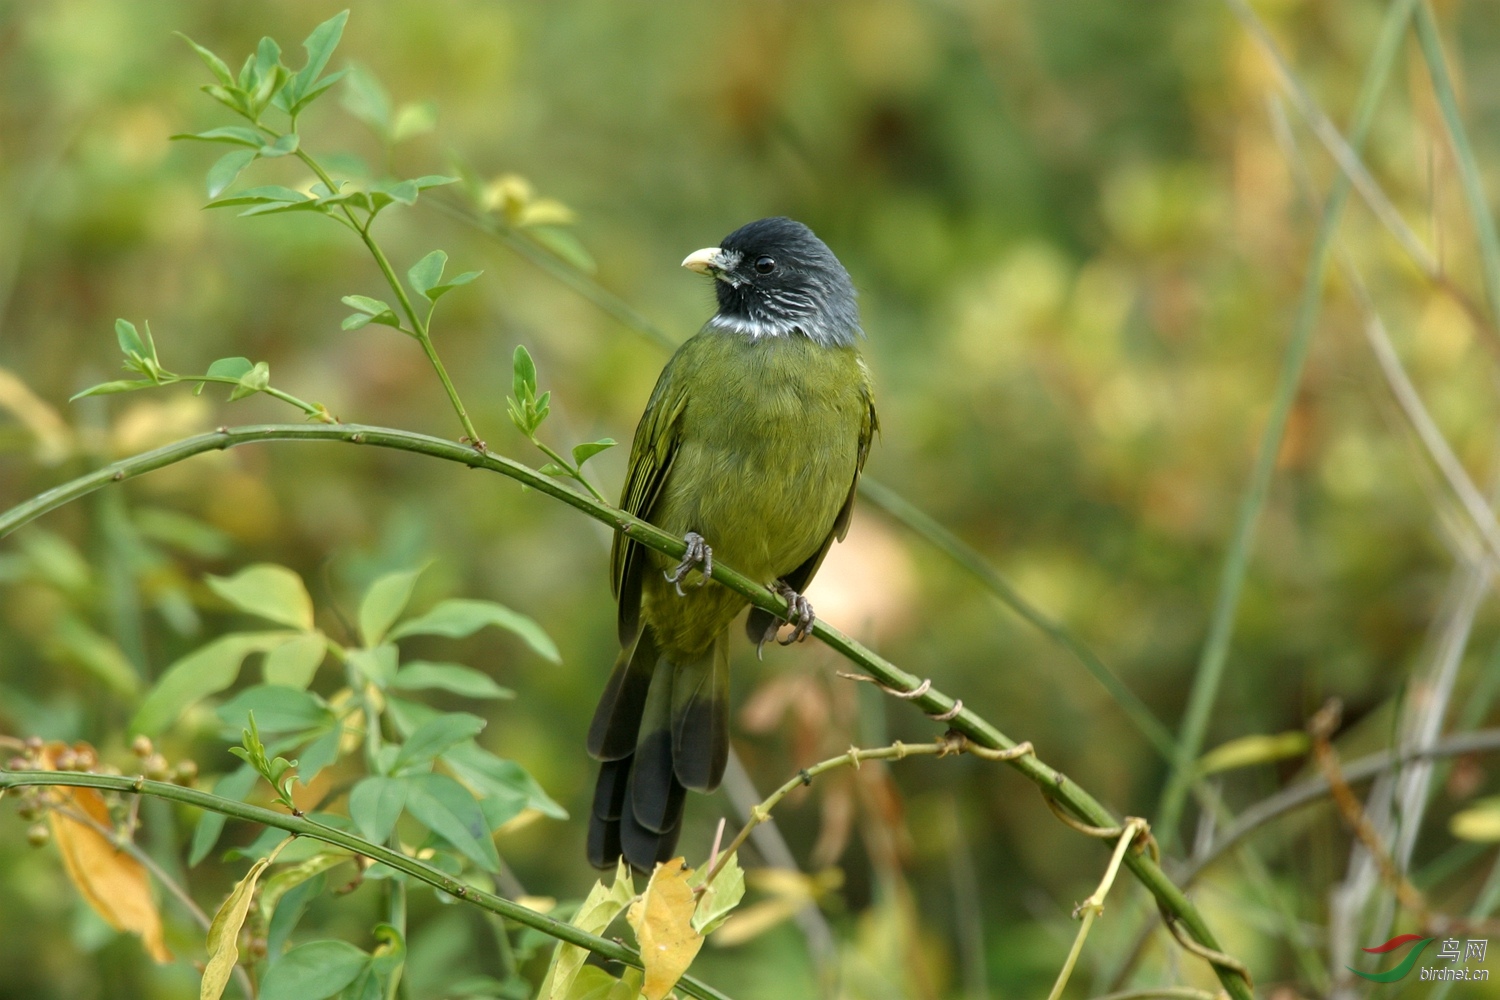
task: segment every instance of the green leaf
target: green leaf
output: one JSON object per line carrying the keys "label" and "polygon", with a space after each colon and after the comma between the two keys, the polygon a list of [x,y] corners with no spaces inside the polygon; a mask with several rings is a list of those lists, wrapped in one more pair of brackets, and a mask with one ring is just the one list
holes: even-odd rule
{"label": "green leaf", "polygon": [[[284,893],[273,910],[267,928],[267,964],[274,964],[284,956],[288,939],[311,903],[323,894],[327,887],[327,873],[319,873]],[[263,890],[262,899],[266,896]]]}
{"label": "green leaf", "polygon": [[[614,881],[607,888],[602,879],[597,881],[570,922],[574,926],[591,934],[601,935],[636,895],[630,871],[623,860],[618,861]],[[537,995],[538,1000],[567,1000],[589,954],[582,947],[565,942],[558,942],[550,967]]]}
{"label": "green leaf", "polygon": [[417,579],[424,570],[425,566],[409,570],[390,573],[379,578],[372,584],[366,593],[359,610],[359,623],[360,633],[367,647],[374,647],[382,641],[390,627],[403,612],[410,598]]}
{"label": "green leaf", "polygon": [[522,797],[526,808],[534,809],[552,818],[566,820],[569,814],[547,794],[536,780],[518,762],[498,757],[471,741],[459,745],[441,755],[441,761],[462,780],[485,796]]}
{"label": "green leaf", "polygon": [[287,204],[299,204],[313,201],[307,194],[279,185],[267,185],[245,190],[236,195],[210,202],[206,208],[233,207],[241,205],[261,205],[278,203]]}
{"label": "green leaf", "polygon": [[239,357],[219,358],[210,365],[206,373],[210,376],[240,379],[255,367],[247,358]]}
{"label": "green leaf", "polygon": [[406,811],[430,830],[447,841],[485,870],[493,872],[499,868],[499,860],[481,808],[470,792],[454,779],[444,774],[425,773],[404,776],[401,780],[407,785]]}
{"label": "green leaf", "polygon": [[127,320],[120,318],[115,321],[115,330],[117,341],[122,352],[128,356],[133,355],[143,357],[149,356],[145,344],[141,339],[135,326]]}
{"label": "green leaf", "polygon": [[78,617],[69,612],[64,612],[53,625],[51,632],[44,640],[44,650],[49,656],[73,662],[87,670],[116,694],[133,702],[141,687],[141,677],[132,663],[114,641],[100,634]]}
{"label": "green leaf", "polygon": [[476,669],[456,664],[416,661],[401,668],[391,683],[392,688],[404,690],[443,690],[466,697],[481,699],[507,699],[515,697],[515,692],[499,685],[489,676]]}
{"label": "green leaf", "polygon": [[239,958],[238,939],[253,898],[259,878],[270,864],[270,858],[262,858],[254,864],[244,878],[239,881],[214,916],[208,932],[206,945],[209,956],[200,985],[200,1000],[219,1000]]}
{"label": "green leaf", "polygon": [[418,102],[403,104],[397,111],[390,129],[390,142],[399,143],[413,136],[430,131],[437,125],[437,106],[431,101]]}
{"label": "green leaf", "polygon": [[229,152],[220,157],[209,170],[206,179],[207,196],[211,199],[216,198],[233,183],[243,169],[256,159],[260,154],[259,149],[242,149]]}
{"label": "green leaf", "polygon": [[536,225],[524,230],[533,240],[578,270],[591,275],[596,272],[597,266],[592,257],[570,230],[551,225]]}
{"label": "green leaf", "polygon": [[[199,819],[193,835],[187,864],[193,868],[203,860],[217,843],[227,819],[224,814],[205,810]],[[237,801],[243,800],[256,785],[258,775],[249,765],[245,765],[220,777],[213,787],[213,794]]]}
{"label": "green leaf", "polygon": [[302,690],[308,687],[327,653],[327,639],[321,632],[315,631],[298,635],[267,653],[262,669],[263,676],[267,684],[276,685]]}
{"label": "green leaf", "polygon": [[542,474],[555,477],[572,478],[572,471],[554,462],[547,462],[537,470]]}
{"label": "green leaf", "polygon": [[264,140],[261,134],[254,129],[242,126],[224,126],[197,133],[182,133],[173,135],[169,138],[174,141],[191,140],[233,144],[259,150],[264,146]]}
{"label": "green leaf", "polygon": [[447,281],[430,288],[424,293],[429,300],[434,302],[448,292],[457,287],[468,284],[481,275],[483,271],[468,271],[457,275]]}
{"label": "green leaf", "polygon": [[515,400],[524,403],[534,399],[537,382],[537,373],[534,361],[524,345],[518,345],[513,353],[513,389]]}
{"label": "green leaf", "polygon": [[392,766],[392,771],[397,772],[428,764],[439,755],[460,743],[471,740],[487,725],[485,720],[469,713],[456,712],[443,714],[420,725],[401,746]]}
{"label": "green leaf", "polygon": [[424,614],[399,625],[390,634],[389,639],[395,640],[415,635],[435,635],[453,638],[464,638],[487,626],[495,626],[509,631],[524,640],[535,652],[554,663],[562,662],[557,647],[543,629],[532,619],[495,602],[470,599],[449,599],[441,602]]}
{"label": "green leaf", "polygon": [[245,725],[248,716],[253,712],[259,730],[270,734],[295,733],[327,725],[332,719],[331,713],[316,696],[299,689],[270,684],[248,687],[219,707],[216,714],[227,726],[238,728]]}
{"label": "green leaf", "polygon": [[381,776],[372,776],[360,780],[350,792],[348,803],[349,814],[364,837],[373,843],[386,844],[406,803],[407,785],[403,780]]}
{"label": "green leaf", "polygon": [[262,157],[274,158],[291,154],[299,148],[299,136],[295,133],[287,133],[277,138],[274,142],[262,146],[259,151]]}
{"label": "green leaf", "polygon": [[374,74],[362,65],[353,65],[348,69],[342,102],[343,107],[356,118],[370,127],[384,140],[389,140],[391,120],[391,104],[388,94]]}
{"label": "green leaf", "polygon": [[233,544],[229,536],[221,530],[187,515],[164,508],[139,507],[134,510],[135,525],[142,535],[151,541],[170,546],[192,556],[206,560],[221,559],[231,551]]}
{"label": "green leaf", "polygon": [[263,84],[266,79],[273,75],[275,69],[280,63],[281,51],[278,43],[272,37],[267,36],[260,38],[255,55],[253,80],[256,86]]}
{"label": "green leaf", "polygon": [[117,380],[96,385],[77,393],[70,397],[69,402],[90,396],[121,393],[153,387],[157,384],[151,380]]}
{"label": "green leaf", "polygon": [[249,110],[247,96],[240,87],[234,86],[203,85],[200,90],[237,113],[248,114]]}
{"label": "green leaf", "polygon": [[176,661],[160,677],[138,710],[130,725],[131,732],[155,736],[173,722],[183,711],[203,698],[228,688],[235,682],[244,659],[253,652],[262,652],[284,642],[289,636],[284,632],[261,632],[257,633],[234,633],[223,636]]}
{"label": "green leaf", "polygon": [[575,464],[580,467],[592,457],[615,446],[617,442],[611,438],[605,438],[597,441],[580,444],[573,447],[572,452]]}
{"label": "green leaf", "polygon": [[311,599],[300,577],[290,569],[276,564],[263,563],[250,566],[231,577],[206,576],[206,583],[222,598],[242,611],[305,631],[313,629],[313,607]]}
{"label": "green leaf", "polygon": [[344,10],[316,27],[302,43],[307,55],[305,66],[288,82],[289,100],[289,110],[294,114],[310,99],[312,87],[325,68],[340,40],[350,12]]}
{"label": "green leaf", "polygon": [[336,721],[331,728],[304,747],[299,756],[299,779],[305,784],[311,784],[320,771],[334,763],[340,755],[340,749],[343,733],[343,724]]}
{"label": "green leaf", "polygon": [[408,270],[408,280],[412,288],[419,294],[425,296],[430,289],[439,283],[447,260],[446,252],[439,250],[434,250],[425,256]]}
{"label": "green leaf", "polygon": [[372,649],[359,649],[347,651],[347,660],[356,670],[380,688],[387,687],[396,674],[399,652],[395,646],[388,642]]}
{"label": "green leaf", "polygon": [[337,940],[318,940],[297,946],[271,965],[261,985],[258,1000],[322,1000],[337,993],[353,982],[366,967],[371,957],[367,953],[346,942]]}
{"label": "green leaf", "polygon": [[[731,854],[714,880],[700,895],[690,922],[693,929],[706,936],[723,924],[742,899],[746,888],[744,873],[737,860],[737,854]],[[701,886],[711,867],[706,863],[689,877],[688,884],[694,888]]]}
{"label": "green leaf", "polygon": [[342,853],[327,852],[316,855],[289,868],[283,870],[267,880],[259,895],[257,906],[262,924],[268,922],[273,918],[277,907],[290,891],[324,873],[330,869],[350,860],[350,855]]}
{"label": "green leaf", "polygon": [[172,32],[191,46],[222,85],[231,87],[234,83],[234,77],[226,64],[215,54],[210,50],[196,42],[182,32]]}
{"label": "green leaf", "polygon": [[429,188],[457,183],[460,179],[456,177],[441,175],[425,175],[412,179],[409,183],[413,184],[418,190],[424,190]]}

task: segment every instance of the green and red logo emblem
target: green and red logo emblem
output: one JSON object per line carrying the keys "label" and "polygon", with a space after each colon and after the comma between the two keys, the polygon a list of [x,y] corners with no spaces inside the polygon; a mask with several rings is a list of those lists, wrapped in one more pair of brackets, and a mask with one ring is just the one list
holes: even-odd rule
{"label": "green and red logo emblem", "polygon": [[1398,950],[1409,944],[1416,942],[1399,964],[1384,972],[1372,973],[1365,972],[1346,966],[1351,972],[1367,980],[1379,983],[1393,983],[1403,978],[1411,972],[1423,951],[1435,938],[1422,936],[1415,933],[1408,933],[1393,938],[1378,946],[1362,949],[1365,953],[1378,954],[1387,954]]}

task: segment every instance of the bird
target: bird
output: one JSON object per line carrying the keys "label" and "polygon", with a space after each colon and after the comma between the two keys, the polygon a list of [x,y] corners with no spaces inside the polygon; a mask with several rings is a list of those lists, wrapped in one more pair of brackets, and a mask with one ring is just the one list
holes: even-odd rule
{"label": "bird", "polygon": [[711,580],[714,558],[767,585],[789,603],[786,621],[753,607],[744,627],[757,652],[773,637],[784,646],[806,638],[817,616],[803,594],[832,545],[848,533],[857,485],[878,426],[870,374],[858,350],[863,334],[853,281],[835,255],[806,225],[780,216],[744,224],[713,247],[690,253],[681,266],[712,278],[718,309],[699,332],[680,346],[661,373],[635,432],[620,507],[685,540],[686,554],[679,563],[617,533],[610,559],[620,650],[588,731],[588,751],[599,763],[586,846],[591,864],[608,869],[621,857],[644,873],[675,856],[687,791],[714,792],[723,777],[729,748],[729,629],[747,599]]}

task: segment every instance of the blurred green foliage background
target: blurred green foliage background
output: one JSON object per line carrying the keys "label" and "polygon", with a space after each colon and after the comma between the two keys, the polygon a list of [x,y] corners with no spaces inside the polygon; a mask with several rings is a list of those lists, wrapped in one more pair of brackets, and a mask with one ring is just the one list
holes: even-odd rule
{"label": "blurred green foliage background", "polygon": [[[1222,560],[1303,279],[1313,223],[1273,124],[1276,78],[1226,5],[1204,3],[997,3],[969,0],[650,4],[394,0],[356,5],[334,65],[359,62],[420,125],[430,100],[436,125],[390,148],[330,99],[301,123],[305,146],[405,176],[465,169],[567,206],[597,282],[678,341],[712,311],[710,289],[676,262],[749,219],[780,213],[808,222],[836,251],[859,286],[883,429],[868,469],[985,554],[1031,602],[1078,632],[1174,731],[1204,637]],[[65,403],[73,391],[118,375],[113,319],[149,320],[167,366],[192,372],[227,354],[269,361],[274,384],[350,419],[458,437],[452,413],[415,346],[384,326],[341,332],[342,294],[381,294],[379,275],[348,233],[311,214],[244,220],[204,211],[203,173],[221,149],[167,140],[226,120],[196,89],[208,78],[175,29],[238,62],[267,33],[288,49],[337,4],[19,1],[0,4],[0,502],[7,507],[92,465],[221,424],[292,419],[273,400],[174,390]],[[121,669],[149,676],[237,620],[200,580],[260,560],[292,565],[309,580],[330,633],[370,578],[431,559],[416,604],[459,595],[498,600],[539,620],[562,647],[557,668],[497,632],[466,641],[459,657],[521,693],[486,713],[485,745],[524,764],[575,817],[586,810],[593,773],[582,736],[616,646],[602,527],[498,477],[381,450],[304,444],[247,448],[194,460],[54,513],[0,548],[0,728],[92,742],[118,755],[132,705]],[[1297,728],[1330,695],[1346,700],[1353,752],[1385,745],[1455,562],[1452,505],[1388,398],[1347,285],[1334,277],[1278,466],[1208,743]],[[843,885],[823,896],[848,997],[1037,996],[1047,989],[1072,939],[1069,913],[1103,871],[1100,846],[1061,828],[1032,789],[1002,768],[964,759],[911,762],[828,778],[777,815],[804,869],[841,868]],[[1167,766],[1077,663],[894,520],[865,506],[810,594],[821,615],[976,709],[1124,814],[1153,815]],[[483,278],[445,298],[433,335],[491,449],[540,462],[504,416],[512,350],[524,343],[553,394],[552,444],[629,436],[667,352],[649,336],[453,215],[419,205],[377,223],[399,271],[436,246]],[[151,967],[133,940],[103,931],[9,810],[0,821],[0,997],[195,996],[190,967]],[[1495,334],[1411,266],[1363,205],[1352,203],[1342,230],[1417,385],[1471,475],[1486,484],[1497,468]],[[832,676],[841,661],[817,645],[770,651],[761,666],[745,644],[736,653],[737,748],[762,791],[848,744],[932,737],[935,725]],[[1474,236],[1416,45],[1402,54],[1365,159],[1464,294],[1482,303]],[[1257,6],[1298,71],[1335,121],[1345,123],[1385,5],[1277,0]],[[1196,895],[1211,923],[1274,997],[1316,992],[1234,859],[1213,867]],[[1321,926],[1350,842],[1325,804],[1258,836],[1274,884],[1299,920]],[[1480,164],[1500,166],[1500,23],[1488,3],[1449,2],[1438,6]],[[1413,861],[1438,907],[1466,909],[1488,869],[1483,851],[1449,836],[1445,818],[1496,784],[1478,759],[1440,787]],[[739,999],[811,994],[816,974],[800,929],[786,921],[734,949],[707,949],[694,970]],[[483,920],[415,894],[412,984],[421,998],[493,960]],[[499,849],[527,891],[568,900],[588,890],[581,821],[537,818],[501,835]],[[1123,879],[1086,952],[1073,992],[1103,992],[1150,904]],[[1204,968],[1155,936],[1140,959],[1139,981],[1210,983]],[[1226,774],[1222,794],[1239,809],[1302,772],[1302,759]],[[1454,703],[1472,703],[1500,625],[1490,606],[1480,609]],[[372,893],[319,902],[313,923],[359,940],[373,918]],[[166,743],[210,775],[232,764],[210,729],[183,724]],[[692,801],[683,849],[701,859],[727,806],[724,796]],[[244,866],[207,862],[190,877],[210,909]],[[618,494],[624,448],[589,463],[606,496]],[[255,183],[304,183],[297,163],[257,163]],[[1297,124],[1320,193],[1334,171]],[[193,956],[195,929],[174,917],[174,948]]]}

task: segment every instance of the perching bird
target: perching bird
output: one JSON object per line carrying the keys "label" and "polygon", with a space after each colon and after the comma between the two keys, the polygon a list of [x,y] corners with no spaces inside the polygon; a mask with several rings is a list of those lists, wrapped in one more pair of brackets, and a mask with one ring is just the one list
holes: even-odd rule
{"label": "perching bird", "polygon": [[[806,226],[785,218],[768,218],[740,227],[717,247],[693,252],[682,266],[714,278],[719,311],[667,362],[636,431],[620,506],[686,541],[689,552],[679,564],[618,534],[612,550],[612,587],[618,602],[620,653],[589,728],[588,750],[601,763],[591,813],[587,852],[594,866],[611,867],[622,854],[631,865],[646,872],[674,855],[687,789],[711,793],[722,779],[728,752],[728,629],[747,600],[703,576],[716,558],[776,590],[789,601],[793,628],[783,645],[804,638],[815,617],[802,595],[832,544],[848,532],[857,482],[877,426],[869,374],[855,347],[862,334],[853,284],[837,258]],[[781,621],[753,608],[746,630],[757,647],[777,635]]]}

